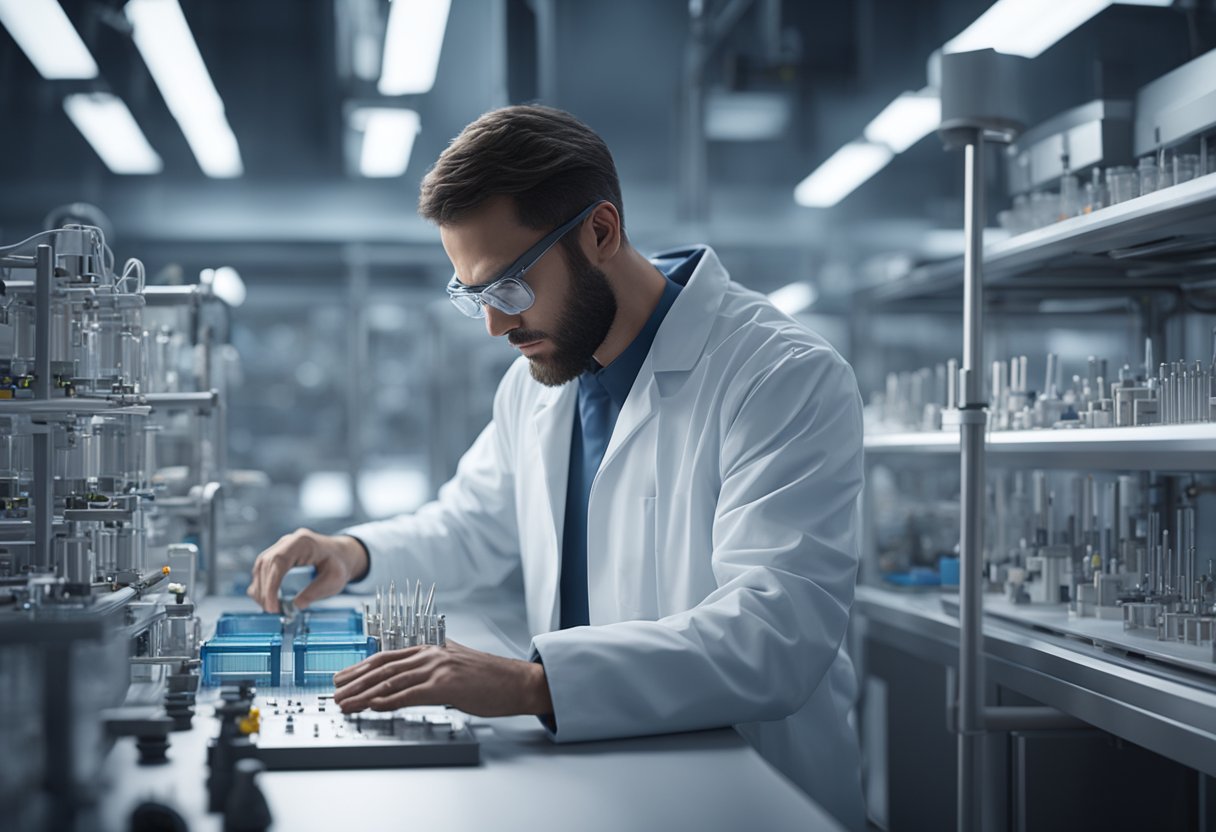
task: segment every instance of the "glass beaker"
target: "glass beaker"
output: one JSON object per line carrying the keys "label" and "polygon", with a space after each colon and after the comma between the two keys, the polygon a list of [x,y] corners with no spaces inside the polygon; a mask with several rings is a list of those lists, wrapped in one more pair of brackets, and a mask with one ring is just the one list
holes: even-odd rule
{"label": "glass beaker", "polygon": [[1137,172],[1128,166],[1117,166],[1108,169],[1106,174],[1109,204],[1114,205],[1127,201],[1139,195],[1139,181]]}
{"label": "glass beaker", "polygon": [[1159,189],[1159,173],[1156,161],[1153,157],[1145,157],[1140,159],[1137,170],[1139,195],[1147,195]]}

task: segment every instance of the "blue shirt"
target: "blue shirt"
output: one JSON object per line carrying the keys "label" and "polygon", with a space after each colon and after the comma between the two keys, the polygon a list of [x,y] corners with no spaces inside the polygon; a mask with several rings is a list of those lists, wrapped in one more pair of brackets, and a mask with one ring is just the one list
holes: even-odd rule
{"label": "blue shirt", "polygon": [[703,248],[670,253],[653,262],[666,276],[666,285],[658,304],[636,337],[624,351],[605,368],[594,363],[578,377],[578,405],[573,422],[560,576],[560,625],[562,629],[588,624],[587,512],[591,487],[604,456],[616,421],[663,320],[700,259]]}

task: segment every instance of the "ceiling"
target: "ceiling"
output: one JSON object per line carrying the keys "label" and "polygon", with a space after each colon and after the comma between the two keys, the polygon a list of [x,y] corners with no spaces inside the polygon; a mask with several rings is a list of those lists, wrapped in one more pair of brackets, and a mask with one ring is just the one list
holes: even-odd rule
{"label": "ceiling", "polygon": [[[412,101],[423,125],[407,174],[394,180],[364,180],[347,173],[343,110],[350,102],[375,98],[374,86],[351,77],[343,37],[359,8],[385,15],[387,0],[180,0],[241,147],[246,175],[236,180],[210,180],[201,173],[123,26],[122,0],[63,0],[62,4],[102,68],[99,82],[50,82],[41,78],[5,31],[0,33],[0,231],[8,241],[38,229],[51,207],[84,200],[101,206],[113,220],[119,256],[143,256],[154,270],[173,261],[191,268],[230,262],[255,279],[329,279],[354,258],[397,279],[430,279],[446,265],[436,232],[414,214],[419,179],[450,138],[481,112],[507,102],[539,99],[572,111],[602,133],[617,158],[631,237],[644,249],[703,240],[732,251],[731,263],[763,288],[833,261],[854,262],[878,252],[912,247],[927,228],[961,225],[961,162],[930,136],[832,210],[799,209],[792,201],[793,186],[900,92],[925,86],[928,54],[967,25],[988,3],[971,0],[786,0],[780,2],[781,54],[774,53],[761,25],[763,1],[751,4],[705,61],[705,86],[781,92],[791,103],[792,121],[779,137],[762,141],[707,144],[707,208],[699,218],[680,212],[680,170],[690,146],[681,122],[690,3],[679,0],[454,0],[435,87]],[[1112,7],[1034,62],[1038,119],[1101,95],[1123,95],[1214,44],[1210,4],[1197,11]],[[110,90],[125,100],[165,164],[165,173],[150,178],[111,175],[62,112],[62,97],[81,88]],[[710,17],[750,4],[719,0],[705,3]]]}

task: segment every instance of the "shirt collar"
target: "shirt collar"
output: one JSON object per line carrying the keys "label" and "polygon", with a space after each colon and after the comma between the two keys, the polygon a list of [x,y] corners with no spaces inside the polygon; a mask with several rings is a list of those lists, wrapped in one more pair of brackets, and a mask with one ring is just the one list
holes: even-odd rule
{"label": "shirt collar", "polygon": [[580,376],[580,384],[600,382],[618,408],[623,407],[639,371],[649,352],[662,321],[674,303],[682,287],[678,280],[682,277],[685,282],[702,254],[699,250],[686,257],[672,258],[654,262],[656,266],[664,275],[666,284],[656,307],[636,337],[624,351],[606,367],[600,368],[592,361],[592,366]]}

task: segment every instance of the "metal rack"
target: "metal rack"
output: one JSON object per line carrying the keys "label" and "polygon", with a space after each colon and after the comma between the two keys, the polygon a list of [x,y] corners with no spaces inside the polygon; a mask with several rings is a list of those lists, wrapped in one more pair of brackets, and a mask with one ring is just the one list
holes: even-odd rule
{"label": "metal rack", "polygon": [[[983,250],[984,284],[986,289],[1029,291],[1113,289],[1126,291],[1206,285],[1216,250],[1216,173],[1168,188],[985,246]],[[859,297],[862,302],[875,305],[937,300],[958,294],[963,282],[963,258],[955,258],[916,267],[903,279],[869,289]]]}
{"label": "metal rack", "polygon": [[[1042,698],[1033,706],[994,704],[984,678],[991,660],[986,642],[985,590],[990,577],[985,532],[989,464],[1020,467],[1145,472],[1216,472],[1216,425],[1174,424],[1157,427],[990,431],[990,405],[984,385],[985,311],[1009,299],[1054,297],[1175,293],[1212,288],[1211,270],[1216,258],[1216,175],[1209,175],[984,246],[986,145],[1009,141],[1021,126],[1016,67],[1002,56],[981,51],[943,56],[941,136],[948,146],[962,150],[965,175],[964,252],[961,257],[917,267],[902,279],[862,290],[855,300],[876,314],[929,312],[962,315],[963,350],[960,374],[949,376],[951,428],[940,432],[881,434],[865,437],[868,462],[940,459],[958,466],[959,524],[956,679],[949,682],[947,716],[957,738],[957,828],[982,829],[986,734],[1084,727],[1085,714]],[[1024,577],[1055,556],[1068,567],[1067,587],[1082,616],[1080,599],[1124,574],[1133,575],[1126,601],[1151,601],[1153,609],[1209,615],[1202,592],[1193,608],[1190,595],[1180,597],[1172,579],[1144,582],[1142,571],[1108,561],[1112,554],[1096,537],[1090,546],[1092,502],[1081,508],[1058,553],[1050,527],[1025,559],[1013,558],[1006,590],[1013,586],[1012,604],[1020,604]],[[1169,554],[1169,531],[1160,547],[1150,518],[1148,536],[1128,535]],[[1163,326],[1161,317],[1150,314],[1144,327]],[[1172,497],[1152,497],[1169,506]],[[1093,478],[1081,493],[1090,496]],[[1034,622],[1020,622],[1031,632]]]}

